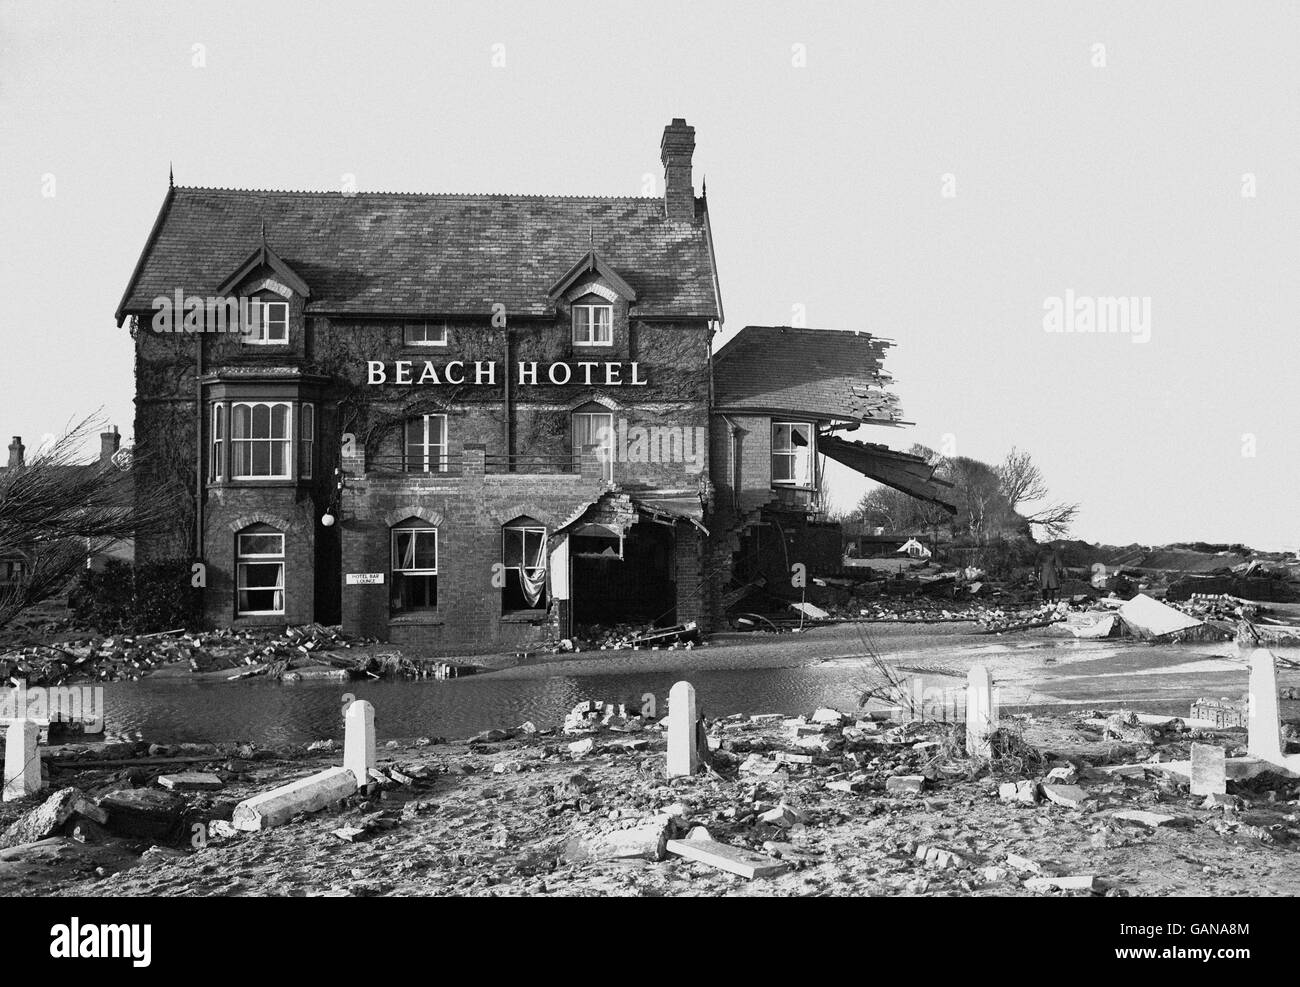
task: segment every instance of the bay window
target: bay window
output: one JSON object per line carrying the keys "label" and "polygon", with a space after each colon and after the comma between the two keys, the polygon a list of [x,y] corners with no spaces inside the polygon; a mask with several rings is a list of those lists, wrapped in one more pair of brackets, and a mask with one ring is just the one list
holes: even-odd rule
{"label": "bay window", "polygon": [[231,450],[233,479],[289,479],[291,467],[291,405],[287,402],[236,402],[231,405]]}

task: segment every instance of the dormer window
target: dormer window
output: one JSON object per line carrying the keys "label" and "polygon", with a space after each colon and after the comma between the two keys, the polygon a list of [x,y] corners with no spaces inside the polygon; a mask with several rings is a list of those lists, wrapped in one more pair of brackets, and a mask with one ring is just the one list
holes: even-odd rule
{"label": "dormer window", "polygon": [[578,346],[608,347],[613,345],[613,306],[596,304],[573,305],[573,345]]}
{"label": "dormer window", "polygon": [[416,322],[404,324],[403,330],[404,344],[408,346],[427,347],[441,347],[447,345],[447,328],[445,323]]}
{"label": "dormer window", "polygon": [[250,317],[254,327],[245,337],[245,343],[261,345],[287,344],[289,308],[288,302],[259,299],[251,299],[250,304]]}

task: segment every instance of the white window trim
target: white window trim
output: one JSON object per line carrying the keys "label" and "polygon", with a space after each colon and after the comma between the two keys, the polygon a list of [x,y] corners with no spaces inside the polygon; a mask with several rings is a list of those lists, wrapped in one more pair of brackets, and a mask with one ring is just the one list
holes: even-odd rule
{"label": "white window trim", "polygon": [[[390,529],[390,568],[392,573],[400,573],[406,575],[438,575],[438,565],[440,554],[440,547],[438,530],[437,526],[410,526],[404,527],[398,526]],[[434,541],[434,568],[403,568],[397,564],[397,539],[400,534],[415,533],[421,534],[432,533]]]}
{"label": "white window trim", "polygon": [[[546,556],[547,536],[547,528],[539,525],[514,525],[508,524],[503,526],[502,555],[502,562],[503,570],[518,570],[523,568],[544,570],[547,566]],[[506,560],[505,533],[511,531],[521,531],[525,533],[524,549],[526,546],[526,533],[533,533],[540,534],[542,540],[543,562],[542,566],[526,566],[522,564],[523,557],[521,553],[521,565],[510,565]]]}
{"label": "white window trim", "polygon": [[[286,571],[285,564],[285,535],[281,532],[271,532],[245,532],[237,535],[236,558],[236,616],[266,616],[283,615],[286,611],[287,588],[285,584]],[[250,564],[278,564],[280,569],[279,590],[281,597],[281,608],[270,610],[244,610],[240,608],[240,594],[247,592],[267,591],[274,588],[262,587],[248,587],[244,581],[245,568]],[[245,537],[278,537],[280,542],[280,550],[278,554],[262,553],[244,553],[242,548]]]}
{"label": "white window trim", "polygon": [[[447,472],[449,468],[449,428],[447,415],[435,413],[422,415],[423,425],[423,436],[419,447],[421,451],[420,464],[422,469],[414,470],[409,459],[407,436],[407,430],[413,418],[403,422],[402,439],[403,471],[408,472]],[[434,419],[440,419],[441,443],[430,442],[430,422]],[[431,450],[441,450],[438,456],[439,468],[435,470],[430,469]]]}
{"label": "white window trim", "polygon": [[602,474],[606,480],[613,482],[615,451],[615,424],[613,412],[573,412],[570,416],[570,435],[573,446],[573,455],[580,461],[585,450],[576,443],[576,421],[579,417],[586,418],[601,418],[607,420],[608,426],[606,431],[607,441],[604,445],[597,448],[603,448],[608,451],[602,464]]}
{"label": "white window trim", "polygon": [[225,402],[217,402],[212,405],[210,460],[210,482],[220,482],[225,478],[226,470],[226,460],[225,455],[228,445],[226,433]]}
{"label": "white window trim", "polygon": [[[298,454],[301,460],[299,471],[299,479],[312,479],[314,474],[314,453],[316,416],[314,402],[303,402],[299,419]],[[310,427],[308,427],[308,418],[310,418]]]}
{"label": "white window trim", "polygon": [[408,329],[413,325],[418,325],[423,327],[427,336],[428,329],[436,323],[423,322],[419,323],[402,323],[403,346],[412,347],[440,347],[444,348],[448,346],[448,334],[446,322],[441,324],[442,336],[440,340],[411,340],[408,335]]}
{"label": "white window trim", "polygon": [[805,490],[816,490],[815,464],[816,460],[816,431],[814,423],[797,421],[781,421],[773,420],[771,424],[770,443],[770,458],[773,464],[777,456],[796,459],[798,452],[778,452],[776,448],[776,432],[779,427],[788,427],[799,426],[807,429],[808,437],[808,475],[805,483],[798,479],[786,480],[778,480],[770,464],[772,486]]}
{"label": "white window trim", "polygon": [[[230,426],[231,479],[238,480],[287,480],[293,478],[293,458],[296,448],[293,438],[294,418],[292,402],[284,401],[240,401],[231,403]],[[287,472],[282,474],[234,474],[234,452],[236,443],[268,443],[283,442],[287,444],[288,448],[284,458]],[[284,438],[254,438],[236,439],[233,434],[233,427],[235,419],[234,408],[244,406],[250,409],[249,421],[251,430],[252,409],[260,405],[265,405],[272,409],[278,406],[286,407],[286,434]],[[252,459],[250,447],[249,463]]]}
{"label": "white window trim", "polygon": [[250,333],[243,335],[244,343],[248,345],[288,345],[290,307],[287,301],[271,299],[256,299],[250,301],[250,309],[254,302],[262,306],[283,306],[284,314],[284,330],[285,334],[283,339],[272,339],[267,336],[268,321],[264,316],[261,322],[257,336]]}
{"label": "white window trim", "polygon": [[[574,346],[586,347],[609,348],[613,347],[614,324],[613,304],[574,304],[572,308],[572,342]],[[596,322],[594,313],[599,310],[609,311],[609,339],[605,341],[595,340],[594,333]],[[579,338],[577,314],[582,310],[586,310],[588,314],[588,328],[593,337],[585,340]]]}

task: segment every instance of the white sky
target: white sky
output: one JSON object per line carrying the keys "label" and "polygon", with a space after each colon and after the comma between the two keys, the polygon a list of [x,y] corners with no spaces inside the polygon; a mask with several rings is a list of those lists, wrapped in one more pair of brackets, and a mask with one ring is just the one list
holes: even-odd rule
{"label": "white sky", "polygon": [[[659,134],[674,115],[697,127],[696,184],[706,174],[729,333],[747,324],[787,324],[800,304],[811,326],[866,329],[898,341],[888,363],[912,428],[856,434],[903,448],[915,441],[995,462],[1014,444],[1035,454],[1056,496],[1083,503],[1075,535],[1101,541],[1235,540],[1270,549],[1300,547],[1295,505],[1300,447],[1294,305],[1297,263],[1300,4],[1287,3],[660,3],[536,4],[449,3],[0,3],[0,436],[23,435],[29,446],[96,408],[131,434],[132,346],[111,318],[164,195],[169,161],[181,185],[336,189],[347,173],[365,190],[641,195],[644,174],[660,177]],[[1075,294],[1151,298],[1151,340],[1044,332],[1045,298]],[[868,485],[835,476],[837,499],[849,503]],[[956,198],[941,196],[942,175],[955,175]],[[1241,196],[1244,174],[1255,175],[1257,197]],[[491,66],[496,44],[505,45],[505,68]],[[794,45],[805,46],[806,66],[793,66]],[[195,44],[204,45],[205,67],[193,66]]]}

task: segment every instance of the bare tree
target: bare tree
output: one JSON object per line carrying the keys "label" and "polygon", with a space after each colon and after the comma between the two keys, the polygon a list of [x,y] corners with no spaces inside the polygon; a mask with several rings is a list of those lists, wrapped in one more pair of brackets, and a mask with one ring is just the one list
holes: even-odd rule
{"label": "bare tree", "polygon": [[164,522],[175,505],[174,490],[160,489],[136,503],[129,474],[112,463],[79,463],[79,454],[87,439],[101,430],[102,422],[88,417],[70,427],[64,435],[37,452],[30,463],[0,470],[0,558],[21,561],[18,577],[0,589],[0,628],[24,611],[61,590],[90,557],[114,543],[133,538],[138,530]]}
{"label": "bare tree", "polygon": [[1078,503],[1053,502],[1033,511],[1021,511],[1022,505],[1038,503],[1048,498],[1048,488],[1040,469],[1027,452],[1020,452],[1014,446],[996,471],[1001,491],[1011,509],[1020,512],[1029,524],[1040,527],[1048,538],[1058,538],[1067,533],[1079,511]]}

